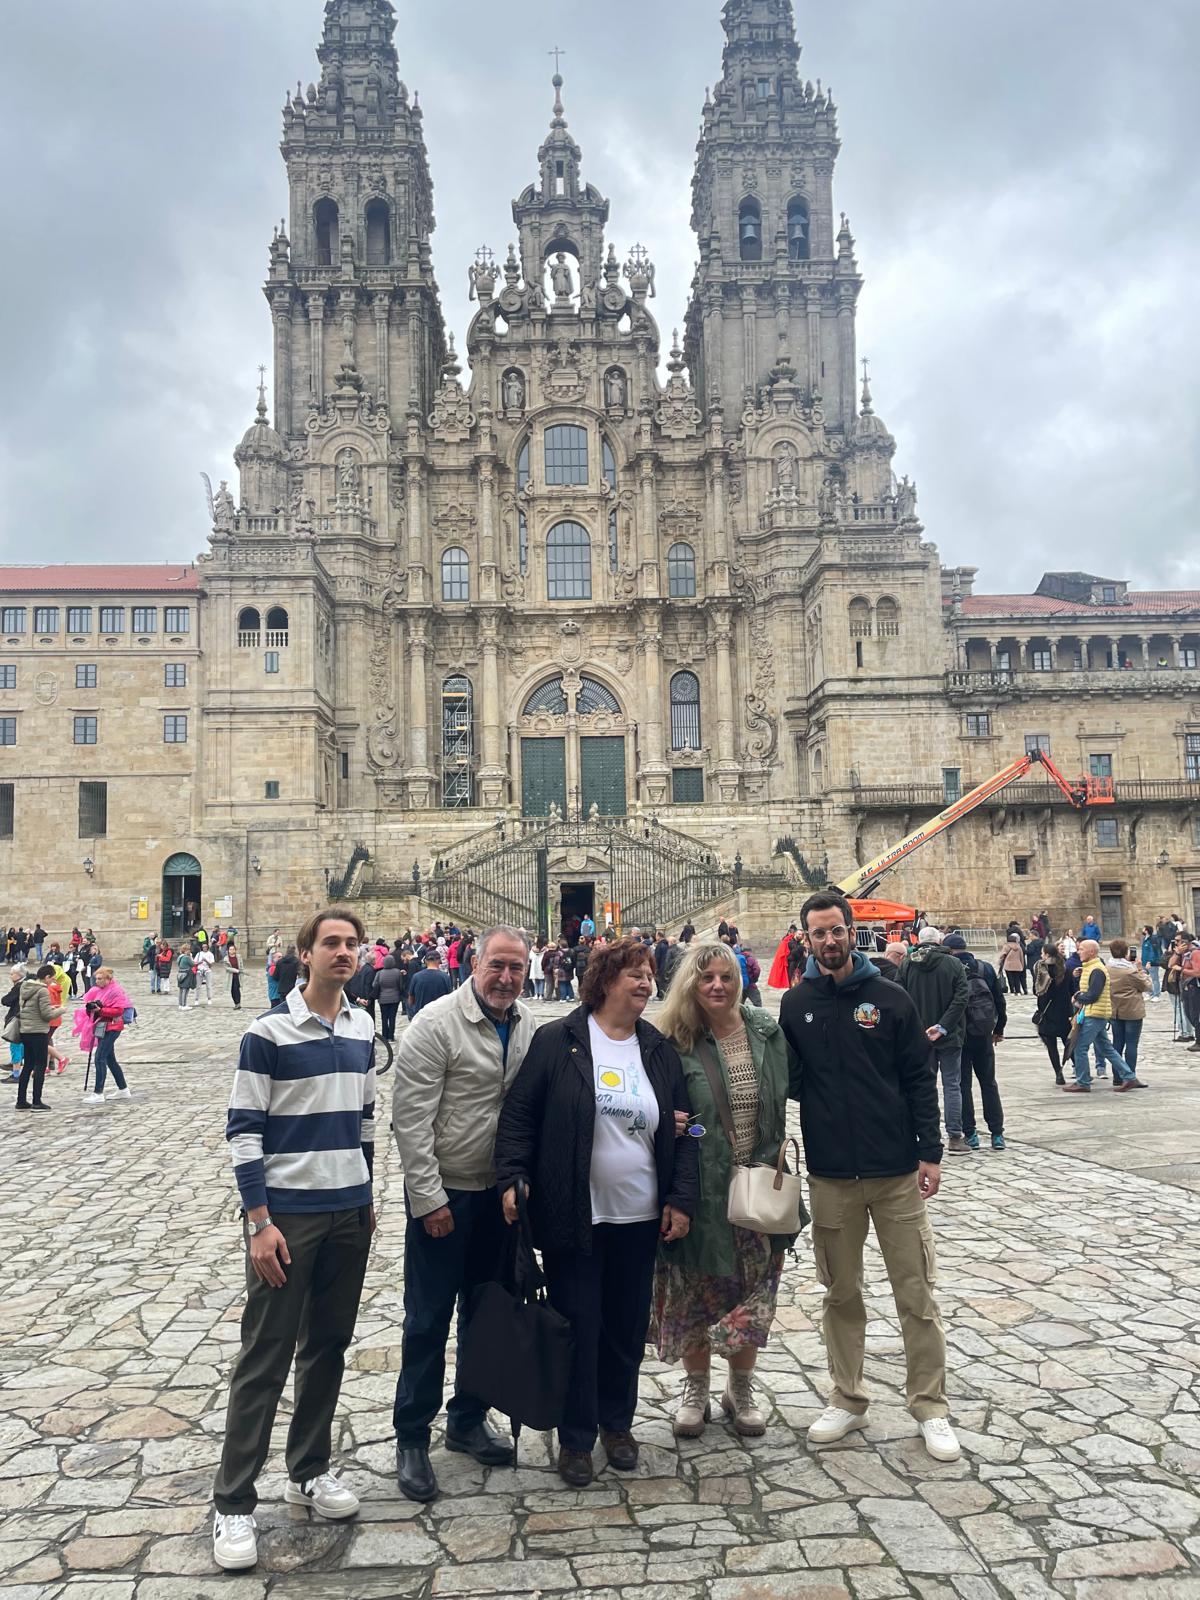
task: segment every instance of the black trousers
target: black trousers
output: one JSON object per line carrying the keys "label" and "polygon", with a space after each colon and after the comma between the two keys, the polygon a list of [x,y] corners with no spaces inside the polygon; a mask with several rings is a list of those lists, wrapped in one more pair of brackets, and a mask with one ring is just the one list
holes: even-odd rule
{"label": "black trousers", "polygon": [[396,1020],[399,1007],[399,1003],[387,1003],[380,1001],[381,1023],[381,1036],[386,1041],[394,1041],[396,1034]]}
{"label": "black trousers", "polygon": [[1023,969],[1019,971],[1008,970],[1005,974],[1008,982],[1008,989],[1011,994],[1027,994],[1027,982],[1026,973]]}
{"label": "black trousers", "polygon": [[660,1224],[656,1219],[637,1223],[593,1225],[591,1253],[544,1251],[543,1262],[551,1305],[571,1322],[575,1341],[573,1365],[562,1422],[558,1431],[560,1444],[567,1449],[591,1453],[599,1431],[624,1432],[631,1428],[637,1401],[638,1374],[645,1350]]}
{"label": "black trousers", "polygon": [[[447,1201],[455,1222],[452,1233],[436,1240],[426,1232],[422,1218],[408,1217],[405,1244],[402,1362],[392,1415],[399,1447],[428,1447],[432,1423],[442,1407],[445,1375],[445,1353],[452,1317],[458,1307],[457,1335],[460,1346],[470,1319],[472,1290],[498,1276],[505,1239],[505,1227],[499,1197],[494,1188],[482,1191],[448,1191]],[[462,1392],[457,1387],[446,1409],[450,1431],[463,1434],[485,1419],[487,1409],[479,1398]]]}
{"label": "black trousers", "polygon": [[241,984],[240,969],[234,971],[231,975],[231,984],[230,988],[232,1003],[235,1009],[240,1008],[242,995],[241,990]]}
{"label": "black trousers", "polygon": [[[1057,1079],[1062,1074],[1064,1065],[1068,1060],[1068,1046],[1070,1035],[1070,1022],[1064,1022],[1062,1031],[1058,1033],[1045,1031],[1039,1027],[1039,1034],[1045,1046]],[[1061,1041],[1062,1049],[1060,1058],[1059,1045]]]}
{"label": "black trousers", "polygon": [[962,1124],[964,1136],[976,1133],[976,1122],[972,1088],[972,1074],[979,1081],[984,1119],[991,1134],[1002,1134],[1004,1130],[1004,1115],[996,1081],[994,1044],[989,1036],[964,1036],[961,1063]]}
{"label": "black trousers", "polygon": [[24,1034],[20,1040],[24,1048],[23,1063],[18,1085],[17,1105],[27,1104],[28,1087],[32,1077],[33,1089],[32,1099],[34,1104],[41,1103],[45,1076],[48,1061],[49,1034]]}

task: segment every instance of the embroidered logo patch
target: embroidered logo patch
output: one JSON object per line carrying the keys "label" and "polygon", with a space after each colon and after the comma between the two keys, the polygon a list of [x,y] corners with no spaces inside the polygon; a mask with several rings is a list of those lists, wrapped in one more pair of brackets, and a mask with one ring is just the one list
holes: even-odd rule
{"label": "embroidered logo patch", "polygon": [[814,1020],[814,1016],[811,1012],[805,1014],[805,1020],[806,1024],[811,1024]]}
{"label": "embroidered logo patch", "polygon": [[877,1027],[880,1019],[879,1007],[870,1003],[865,1003],[856,1007],[853,1014],[855,1022],[863,1029],[873,1029]]}

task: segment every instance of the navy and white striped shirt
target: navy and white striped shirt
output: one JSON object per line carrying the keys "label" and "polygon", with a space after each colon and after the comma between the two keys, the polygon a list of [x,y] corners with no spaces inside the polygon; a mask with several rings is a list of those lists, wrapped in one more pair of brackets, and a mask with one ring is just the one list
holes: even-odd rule
{"label": "navy and white striped shirt", "polygon": [[345,1000],[333,1025],[309,1010],[302,990],[293,989],[283,1002],[253,1022],[242,1040],[227,1119],[227,1135],[242,1204],[247,1211],[263,1206],[281,1214],[348,1210],[372,1204],[375,1105],[374,1024],[367,1012]]}

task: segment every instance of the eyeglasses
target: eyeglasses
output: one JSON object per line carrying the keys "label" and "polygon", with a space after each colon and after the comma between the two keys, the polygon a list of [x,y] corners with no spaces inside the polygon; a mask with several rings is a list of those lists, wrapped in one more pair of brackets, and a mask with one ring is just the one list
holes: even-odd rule
{"label": "eyeglasses", "polygon": [[821,930],[810,930],[807,936],[811,942],[819,942],[829,940],[838,940],[846,936],[850,930],[841,925]]}

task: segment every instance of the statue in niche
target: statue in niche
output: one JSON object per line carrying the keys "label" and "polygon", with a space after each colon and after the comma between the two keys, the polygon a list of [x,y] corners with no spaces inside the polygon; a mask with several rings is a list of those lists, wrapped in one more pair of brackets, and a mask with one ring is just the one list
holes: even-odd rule
{"label": "statue in niche", "polygon": [[338,499],[353,500],[357,498],[360,490],[361,474],[357,456],[352,449],[346,448],[338,454],[336,462]]}
{"label": "statue in niche", "polygon": [[624,373],[618,367],[609,371],[606,378],[606,405],[612,408],[624,410],[626,404],[626,382]]}
{"label": "statue in niche", "polygon": [[785,442],[775,452],[775,485],[777,489],[789,495],[795,492],[797,475],[797,452],[794,445]]}
{"label": "statue in niche", "polygon": [[525,384],[523,375],[517,369],[510,369],[504,376],[502,387],[504,407],[509,411],[520,413],[524,411],[525,403]]}
{"label": "statue in niche", "polygon": [[236,508],[226,480],[222,480],[213,501],[213,519],[215,528],[225,530],[232,529],[236,516]]}
{"label": "statue in niche", "polygon": [[558,251],[550,270],[552,287],[557,300],[568,300],[572,297],[574,290],[573,277],[564,252]]}

